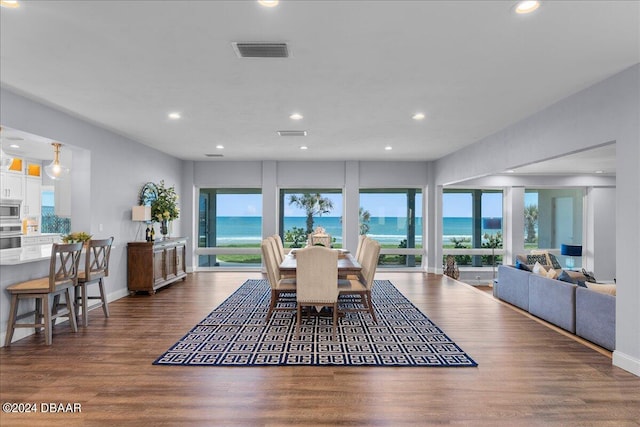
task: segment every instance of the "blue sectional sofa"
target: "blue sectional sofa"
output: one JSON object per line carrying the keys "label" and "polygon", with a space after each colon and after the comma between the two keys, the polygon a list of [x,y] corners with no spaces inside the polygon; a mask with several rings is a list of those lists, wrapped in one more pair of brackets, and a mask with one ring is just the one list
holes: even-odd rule
{"label": "blue sectional sofa", "polygon": [[601,293],[570,283],[548,278],[531,272],[519,269],[513,266],[501,265],[498,269],[498,277],[493,290],[495,297],[527,311],[531,314],[607,349],[613,351],[615,347],[615,296]]}

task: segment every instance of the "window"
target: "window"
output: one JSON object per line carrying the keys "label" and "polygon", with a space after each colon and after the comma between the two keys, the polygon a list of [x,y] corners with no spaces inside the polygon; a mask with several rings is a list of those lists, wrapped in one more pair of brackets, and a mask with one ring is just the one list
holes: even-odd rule
{"label": "window", "polygon": [[[489,266],[502,262],[502,257],[492,253],[497,249],[502,249],[503,194],[501,190],[471,189],[444,189],[443,194],[443,203],[442,243],[444,256],[450,253],[455,253],[456,264],[463,266]],[[465,251],[463,249],[491,249],[491,255],[485,251],[480,251],[481,254],[475,255],[473,250]],[[461,255],[460,252],[468,252]]]}
{"label": "window", "polygon": [[413,267],[420,266],[422,261],[422,250],[410,250],[423,248],[422,239],[423,234],[422,217],[422,191],[418,189],[360,189],[360,234],[366,234],[379,242],[384,253],[380,256],[379,267]]}
{"label": "window", "polygon": [[[562,244],[582,245],[583,203],[584,189],[525,189],[525,199],[524,220],[525,228],[524,233],[525,249],[559,249]],[[579,257],[575,261],[575,267],[581,266]],[[566,260],[561,257],[560,262],[564,264]]]}
{"label": "window", "polygon": [[70,218],[66,218],[60,217],[55,214],[55,209],[54,186],[43,186],[41,192],[42,201],[41,212],[41,233],[50,233],[69,234],[71,231]]}
{"label": "window", "polygon": [[210,251],[206,254],[199,254],[198,267],[255,267],[261,265],[260,244],[262,240],[262,195],[260,189],[201,189],[199,199],[198,248],[225,248],[220,251]]}
{"label": "window", "polygon": [[281,189],[280,194],[280,225],[279,229],[285,247],[304,247],[309,233],[318,227],[323,227],[332,238],[332,247],[342,248],[342,224],[343,200],[342,191],[338,189]]}

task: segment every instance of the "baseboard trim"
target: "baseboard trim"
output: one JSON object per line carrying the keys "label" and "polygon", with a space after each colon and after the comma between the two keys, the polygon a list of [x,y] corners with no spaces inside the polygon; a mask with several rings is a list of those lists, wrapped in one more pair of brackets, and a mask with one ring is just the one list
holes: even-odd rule
{"label": "baseboard trim", "polygon": [[[14,331],[12,343],[27,337],[35,334],[35,328],[19,328]],[[128,290],[125,288],[107,294],[107,301],[110,303],[124,297],[128,296],[129,294]],[[6,336],[6,326],[7,319],[2,325],[2,330],[0,333],[0,347],[4,347],[5,340]],[[61,317],[57,319],[56,325],[59,325],[64,322],[68,322],[68,317]],[[88,310],[91,311],[96,308],[100,308],[101,311],[102,309],[98,306],[91,308]],[[44,336],[44,332],[41,332],[42,336]]]}
{"label": "baseboard trim", "polygon": [[640,377],[640,359],[631,356],[627,354],[623,353],[616,349],[613,353],[613,365],[625,370],[639,377]]}

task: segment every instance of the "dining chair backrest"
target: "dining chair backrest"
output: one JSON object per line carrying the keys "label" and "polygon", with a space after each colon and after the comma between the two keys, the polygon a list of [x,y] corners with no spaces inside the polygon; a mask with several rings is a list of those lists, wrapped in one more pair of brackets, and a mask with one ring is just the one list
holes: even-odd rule
{"label": "dining chair backrest", "polygon": [[360,263],[362,263],[362,248],[365,241],[365,240],[369,238],[364,234],[359,236],[358,244],[357,247],[355,255],[356,260]]}
{"label": "dining chair backrest", "polygon": [[284,254],[282,253],[281,255],[281,253],[278,242],[275,236],[268,236],[267,239],[272,247],[274,257],[277,262],[278,265],[282,262],[284,258]]}
{"label": "dining chair backrest", "polygon": [[309,246],[313,246],[320,245],[329,248],[331,247],[331,235],[327,234],[316,234],[312,233],[308,235],[308,240]]}
{"label": "dining chair backrest", "polygon": [[108,276],[109,261],[111,248],[114,238],[111,237],[107,239],[95,239],[89,240],[86,250],[85,261],[85,268],[84,273],[86,282],[89,282]]}
{"label": "dining chair backrest", "polygon": [[281,237],[279,234],[275,234],[272,236],[276,244],[276,246],[278,250],[278,257],[280,262],[282,262],[283,261],[286,254],[285,255],[284,245]]}
{"label": "dining chair backrest", "polygon": [[368,238],[363,244],[363,252],[361,266],[362,264],[361,279],[369,291],[372,288],[377,267],[380,251],[380,244],[375,240]]}
{"label": "dining chair backrest", "polygon": [[51,254],[49,276],[49,292],[54,292],[58,286],[67,284],[76,285],[77,281],[79,261],[83,243],[79,243],[61,244],[53,244]]}
{"label": "dining chair backrest", "polygon": [[298,302],[324,302],[331,303],[337,301],[338,295],[338,271],[337,266],[338,256],[338,252],[321,246],[312,246],[296,251],[297,264],[296,273],[297,292],[296,297]]}
{"label": "dining chair backrest", "polygon": [[273,246],[269,236],[263,240],[261,244],[261,250],[267,274],[268,281],[271,288],[277,288],[277,278],[275,274],[274,266],[275,260],[275,256],[273,252]]}

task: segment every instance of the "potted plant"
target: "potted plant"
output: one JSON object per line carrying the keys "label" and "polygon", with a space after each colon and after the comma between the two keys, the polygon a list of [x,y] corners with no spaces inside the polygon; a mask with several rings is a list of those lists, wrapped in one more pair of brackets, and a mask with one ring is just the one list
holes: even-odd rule
{"label": "potted plant", "polygon": [[92,236],[85,232],[73,232],[67,235],[63,235],[61,238],[62,242],[67,244],[70,243],[77,243],[82,242],[84,246],[86,246],[88,241],[90,240]]}
{"label": "potted plant", "polygon": [[174,186],[168,187],[165,186],[164,180],[161,180],[160,183],[156,184],[157,194],[156,198],[151,202],[151,210],[152,220],[160,223],[160,230],[163,238],[167,238],[168,232],[168,222],[179,218],[179,209],[177,203],[178,196],[175,190]]}

